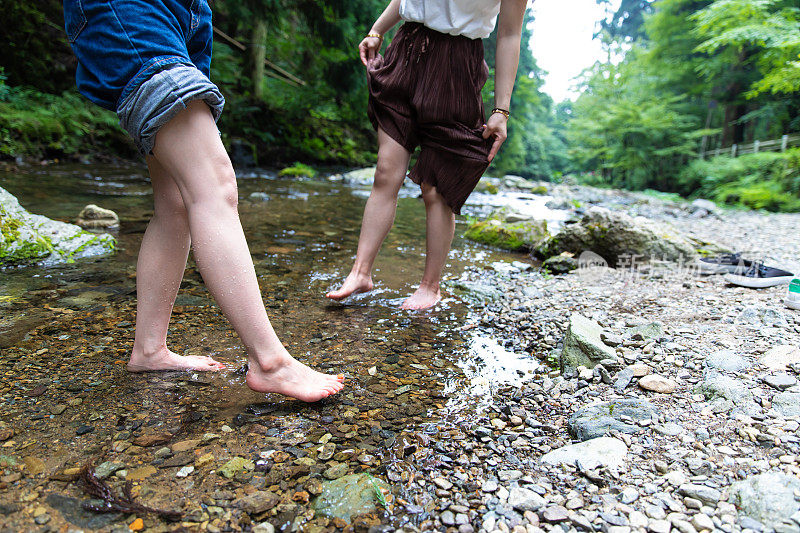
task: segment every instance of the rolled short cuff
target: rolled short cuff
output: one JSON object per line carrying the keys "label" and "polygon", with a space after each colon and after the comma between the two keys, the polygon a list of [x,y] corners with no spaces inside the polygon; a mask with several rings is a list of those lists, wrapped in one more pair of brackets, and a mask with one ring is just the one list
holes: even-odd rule
{"label": "rolled short cuff", "polygon": [[218,120],[224,106],[225,100],[217,86],[213,83],[196,67],[184,64],[170,63],[161,70],[153,72],[128,94],[118,107],[117,113],[121,126],[129,133],[142,154],[147,155],[151,153],[155,143],[155,138],[160,128],[188,106],[193,100],[202,100],[207,104],[211,111],[215,121]]}

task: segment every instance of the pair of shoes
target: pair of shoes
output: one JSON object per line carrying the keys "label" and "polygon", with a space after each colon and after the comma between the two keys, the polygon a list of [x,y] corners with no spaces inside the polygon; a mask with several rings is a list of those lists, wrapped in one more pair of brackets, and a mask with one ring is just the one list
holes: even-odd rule
{"label": "pair of shoes", "polygon": [[776,268],[767,266],[760,262],[751,262],[749,266],[740,268],[731,273],[725,274],[724,279],[732,284],[752,288],[764,288],[788,284],[793,280],[794,274],[790,272]]}
{"label": "pair of shoes", "polygon": [[738,270],[748,269],[752,264],[752,261],[743,259],[741,253],[724,254],[714,257],[703,257],[696,261],[696,266],[698,267],[700,274],[708,275],[734,273]]}
{"label": "pair of shoes", "polygon": [[790,284],[788,290],[787,295],[784,300],[785,305],[791,309],[800,310],[800,279],[793,279]]}

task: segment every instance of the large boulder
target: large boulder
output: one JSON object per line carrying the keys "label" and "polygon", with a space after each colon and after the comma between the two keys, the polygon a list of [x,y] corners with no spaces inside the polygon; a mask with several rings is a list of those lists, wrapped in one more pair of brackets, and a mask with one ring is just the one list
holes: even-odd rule
{"label": "large boulder", "polygon": [[588,368],[593,368],[602,361],[609,359],[617,361],[616,351],[601,340],[602,327],[596,322],[577,313],[571,316],[569,326],[564,341],[564,345],[560,357],[560,363],[562,370],[584,366]]}
{"label": "large boulder", "polygon": [[350,185],[361,186],[367,185],[371,186],[373,183],[376,170],[376,167],[368,167],[366,168],[358,169],[342,174],[342,178],[344,182]]}
{"label": "large boulder", "polygon": [[742,513],[765,524],[776,525],[782,521],[789,520],[791,516],[800,510],[800,504],[795,497],[795,493],[800,492],[800,480],[794,476],[790,476],[780,472],[767,472],[762,474],[751,476],[740,482],[734,483],[730,489],[730,501],[738,507]]}
{"label": "large boulder", "polygon": [[384,502],[384,493],[389,493],[389,488],[386,483],[366,473],[348,475],[323,483],[322,491],[312,504],[317,514],[327,516],[331,518],[338,518],[349,522],[353,516],[369,513],[376,510],[378,505]]}
{"label": "large boulder", "polygon": [[548,257],[565,252],[569,252],[577,255],[589,250],[598,254],[612,265],[618,265],[635,256],[639,262],[653,259],[677,262],[686,262],[697,255],[694,245],[676,230],[661,222],[657,223],[641,217],[633,218],[624,213],[595,206],[589,209],[577,223],[567,224],[555,235],[538,248],[541,255]]}
{"label": "large boulder", "polygon": [[0,265],[16,265],[36,263],[43,263],[49,265],[68,262],[81,258],[111,253],[115,250],[116,240],[108,234],[96,234],[90,233],[75,225],[53,220],[43,216],[32,214],[22,207],[16,198],[7,191],[0,187]]}
{"label": "large boulder", "polygon": [[532,251],[542,245],[549,237],[547,220],[519,219],[510,214],[499,211],[492,214],[488,219],[472,222],[463,236],[467,239],[494,247],[512,251]]}

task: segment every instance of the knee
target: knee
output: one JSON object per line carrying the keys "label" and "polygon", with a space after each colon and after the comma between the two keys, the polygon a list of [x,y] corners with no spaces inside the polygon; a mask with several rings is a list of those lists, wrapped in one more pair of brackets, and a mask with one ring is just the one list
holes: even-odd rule
{"label": "knee", "polygon": [[227,158],[218,158],[208,162],[202,179],[194,182],[192,190],[188,191],[189,201],[187,207],[191,207],[198,204],[202,204],[206,206],[213,205],[213,209],[226,208],[236,209],[238,205],[238,190],[235,173],[232,166]]}
{"label": "knee", "polygon": [[405,177],[405,169],[396,164],[391,161],[379,158],[375,172],[373,188],[377,190],[396,194],[399,190]]}
{"label": "knee", "polygon": [[423,200],[426,205],[433,205],[445,202],[443,197],[438,191],[435,186],[423,182],[421,186],[422,196]]}
{"label": "knee", "polygon": [[218,170],[216,174],[218,178],[217,188],[218,192],[218,198],[226,205],[234,209],[238,208],[238,188],[235,173],[230,161],[226,160],[218,165]]}

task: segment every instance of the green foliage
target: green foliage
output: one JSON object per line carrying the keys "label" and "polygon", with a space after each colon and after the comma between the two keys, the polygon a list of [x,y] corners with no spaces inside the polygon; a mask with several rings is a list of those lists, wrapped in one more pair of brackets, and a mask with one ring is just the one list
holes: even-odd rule
{"label": "green foliage", "polygon": [[[734,160],[719,158],[709,161],[697,161],[697,151],[771,139],[800,129],[800,9],[795,0],[658,0],[649,3],[624,0],[619,11],[603,24],[610,57],[622,57],[622,61],[598,63],[584,74],[583,93],[573,105],[566,129],[572,161],[583,174],[579,179],[585,183],[664,191],[716,199],[721,202],[757,208],[793,210],[797,193],[795,154],[757,154]],[[643,13],[643,25],[636,20]]]}
{"label": "green foliage", "polygon": [[312,178],[317,175],[317,171],[308,165],[299,162],[295,162],[292,166],[284,168],[279,172],[279,176],[292,177],[301,177]]}
{"label": "green foliage", "polygon": [[0,156],[32,155],[38,157],[68,156],[95,152],[104,148],[114,153],[132,155],[133,147],[120,127],[115,114],[99,109],[75,93],[68,92],[60,96],[40,93],[30,89],[6,88],[5,98],[0,99]]}
{"label": "green foliage", "polygon": [[694,196],[709,198],[723,204],[774,211],[800,211],[800,149],[791,149],[785,153],[769,153],[747,154],[735,159],[724,156],[717,157],[710,160],[698,160],[686,167],[680,175],[679,180],[683,191],[691,191]]}

